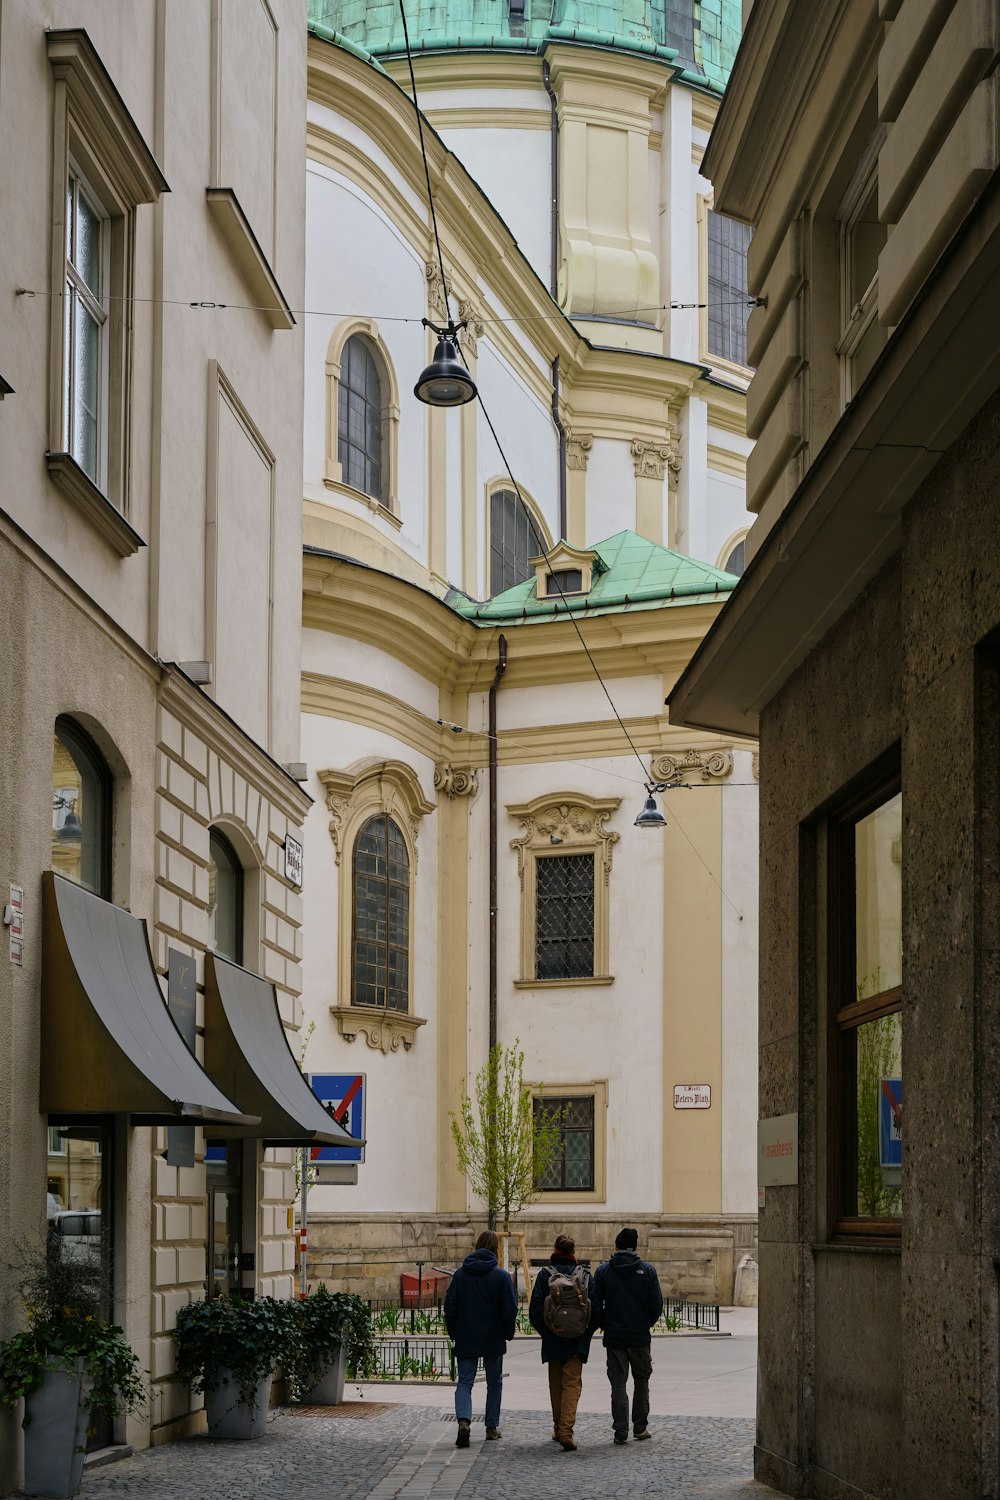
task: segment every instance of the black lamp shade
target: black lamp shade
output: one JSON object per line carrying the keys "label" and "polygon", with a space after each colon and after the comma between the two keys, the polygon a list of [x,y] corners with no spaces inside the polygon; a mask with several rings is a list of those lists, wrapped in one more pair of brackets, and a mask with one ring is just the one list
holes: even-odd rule
{"label": "black lamp shade", "polygon": [[446,335],[439,338],[432,363],[422,372],[413,390],[418,399],[426,404],[439,407],[450,407],[465,404],[475,398],[477,391],[474,381],[459,357],[453,338]]}
{"label": "black lamp shade", "polygon": [[635,826],[639,828],[662,828],[666,826],[666,820],[657,807],[655,796],[650,792],[647,796],[644,807],[635,820]]}

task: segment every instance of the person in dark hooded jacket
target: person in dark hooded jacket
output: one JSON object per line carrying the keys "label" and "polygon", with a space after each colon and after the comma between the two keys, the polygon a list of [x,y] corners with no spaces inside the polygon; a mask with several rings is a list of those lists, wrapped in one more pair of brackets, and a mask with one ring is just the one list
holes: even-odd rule
{"label": "person in dark hooded jacket", "polygon": [[599,1267],[594,1279],[597,1322],[604,1330],[603,1341],[606,1351],[615,1444],[627,1443],[629,1430],[629,1411],[627,1381],[630,1370],[633,1378],[632,1425],[635,1440],[648,1440],[649,1381],[652,1370],[650,1331],[659,1318],[663,1307],[663,1299],[655,1267],[639,1259],[637,1251],[638,1234],[634,1228],[623,1228],[615,1239],[616,1253]]}
{"label": "person in dark hooded jacket", "polygon": [[[576,1450],[573,1432],[578,1404],[582,1390],[582,1369],[587,1360],[592,1337],[597,1325],[592,1277],[576,1261],[574,1240],[564,1234],[556,1238],[549,1264],[540,1269],[534,1283],[529,1306],[529,1320],[541,1337],[541,1361],[548,1366],[550,1398],[553,1418],[553,1440],[560,1442],[564,1451]],[[590,1303],[590,1315],[586,1331],[575,1337],[565,1337],[554,1332],[545,1320],[545,1305],[551,1279],[554,1273],[578,1275],[582,1291]]]}
{"label": "person in dark hooded jacket", "polygon": [[474,1253],[468,1256],[453,1277],[446,1296],[444,1312],[447,1331],[453,1343],[458,1367],[458,1381],[455,1392],[455,1410],[458,1427],[456,1447],[469,1447],[472,1412],[472,1390],[480,1357],[484,1364],[487,1386],[485,1421],[487,1440],[499,1439],[502,1383],[502,1360],[509,1340],[513,1338],[516,1330],[517,1301],[510,1275],[497,1264],[498,1236],[488,1229],[479,1235]]}

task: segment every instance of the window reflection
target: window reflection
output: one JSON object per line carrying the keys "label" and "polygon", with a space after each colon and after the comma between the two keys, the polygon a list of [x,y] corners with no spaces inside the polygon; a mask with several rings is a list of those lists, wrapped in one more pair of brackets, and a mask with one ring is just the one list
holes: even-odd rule
{"label": "window reflection", "polygon": [[234,851],[226,839],[215,830],[210,830],[209,889],[208,917],[209,925],[209,949],[236,963],[242,963],[243,931],[243,874],[242,867]]}
{"label": "window reflection", "polygon": [[902,984],[902,908],[901,904],[902,810],[901,794],[897,795],[858,821],[855,828],[855,979],[857,998],[861,1000]]}
{"label": "window reflection", "polygon": [[104,897],[109,897],[110,873],[110,778],[103,760],[88,736],[72,720],[61,718],[56,721],[53,747],[51,865],[55,872]]}

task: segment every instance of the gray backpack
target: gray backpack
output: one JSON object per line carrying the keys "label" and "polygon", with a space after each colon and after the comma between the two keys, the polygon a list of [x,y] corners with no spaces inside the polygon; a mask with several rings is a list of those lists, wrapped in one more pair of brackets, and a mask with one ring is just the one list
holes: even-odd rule
{"label": "gray backpack", "polygon": [[543,1316],[546,1327],[555,1335],[562,1338],[575,1339],[585,1334],[589,1326],[591,1315],[591,1304],[587,1293],[586,1272],[578,1266],[572,1272],[554,1268],[550,1272],[547,1292],[543,1306]]}

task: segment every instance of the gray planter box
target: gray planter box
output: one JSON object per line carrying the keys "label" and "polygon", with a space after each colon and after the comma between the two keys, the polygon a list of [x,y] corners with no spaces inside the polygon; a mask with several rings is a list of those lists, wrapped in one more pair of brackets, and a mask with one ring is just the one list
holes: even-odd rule
{"label": "gray planter box", "polygon": [[241,1441],[256,1439],[265,1432],[272,1379],[271,1373],[257,1385],[252,1404],[242,1403],[239,1398],[239,1386],[229,1370],[221,1370],[219,1383],[214,1389],[205,1391],[205,1406],[209,1436],[218,1439]]}
{"label": "gray planter box", "polygon": [[346,1376],[346,1344],[342,1343],[336,1359],[324,1372],[314,1385],[303,1397],[304,1404],[323,1405],[338,1405],[343,1402]]}
{"label": "gray planter box", "polygon": [[89,1413],[89,1384],[84,1361],[79,1359],[73,1371],[60,1368],[46,1369],[41,1384],[25,1399],[24,1494],[31,1496],[64,1498],[75,1496],[81,1487]]}

